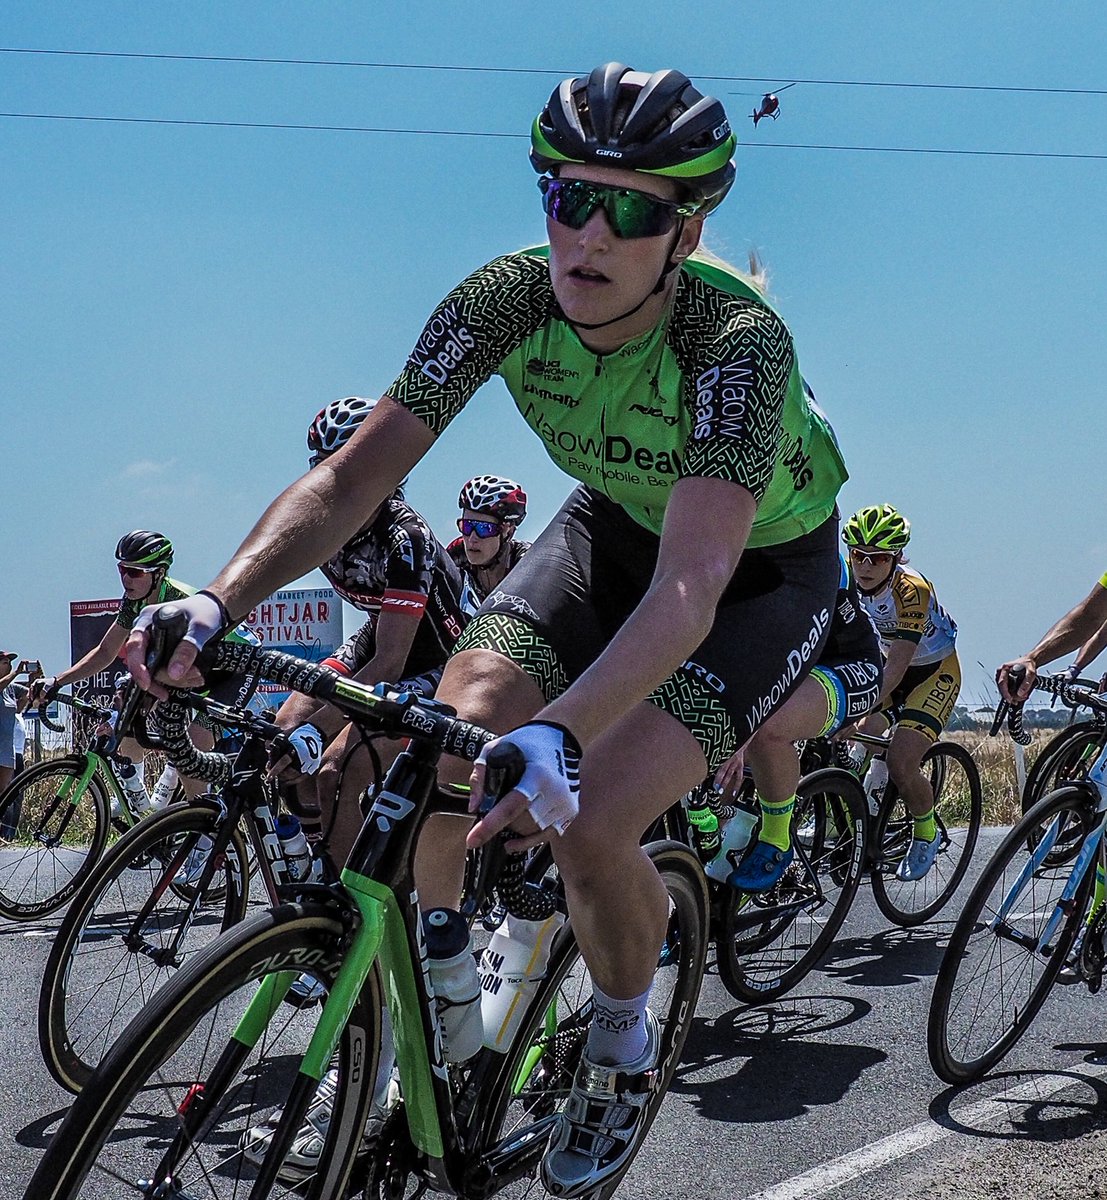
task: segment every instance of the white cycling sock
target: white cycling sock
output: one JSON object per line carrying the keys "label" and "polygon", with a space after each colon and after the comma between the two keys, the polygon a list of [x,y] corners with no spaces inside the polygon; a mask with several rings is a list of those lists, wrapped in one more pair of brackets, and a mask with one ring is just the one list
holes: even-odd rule
{"label": "white cycling sock", "polygon": [[609,997],[594,984],[593,989],[595,1011],[587,1042],[586,1053],[589,1060],[598,1065],[615,1066],[633,1063],[643,1054],[647,1041],[646,1010],[651,988],[633,999],[620,999]]}

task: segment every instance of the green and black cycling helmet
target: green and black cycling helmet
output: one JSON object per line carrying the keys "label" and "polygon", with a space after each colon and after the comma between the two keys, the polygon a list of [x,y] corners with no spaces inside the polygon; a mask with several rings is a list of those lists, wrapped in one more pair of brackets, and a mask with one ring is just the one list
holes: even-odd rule
{"label": "green and black cycling helmet", "polygon": [[707,214],[723,200],[736,177],[732,156],[737,142],[721,102],[698,91],[684,74],[670,69],[650,73],[635,71],[617,62],[596,67],[587,77],[568,78],[557,87],[532,127],[530,159],[539,174],[554,173],[566,162],[623,168],[671,178],[680,183],[700,214]]}
{"label": "green and black cycling helmet", "polygon": [[168,569],[174,558],[172,543],[166,536],[158,532],[143,530],[135,530],[123,536],[118,542],[115,553],[118,562],[129,566],[144,568],[148,570]]}
{"label": "green and black cycling helmet", "polygon": [[865,506],[852,515],[845,523],[842,530],[842,539],[848,546],[875,548],[896,552],[903,551],[910,539],[910,522],[889,504]]}

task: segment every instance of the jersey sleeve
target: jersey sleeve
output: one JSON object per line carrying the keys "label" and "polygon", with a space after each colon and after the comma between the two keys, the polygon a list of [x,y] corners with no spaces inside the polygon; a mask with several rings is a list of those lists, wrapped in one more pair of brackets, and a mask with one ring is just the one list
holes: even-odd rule
{"label": "jersey sleeve", "polygon": [[381,598],[380,613],[396,613],[420,619],[426,610],[432,584],[435,564],[433,536],[418,518],[394,523],[389,532],[388,551],[385,586]]}
{"label": "jersey sleeve", "polygon": [[428,320],[399,377],[386,393],[423,420],[435,434],[440,434],[482,384],[490,378],[515,348],[549,318],[553,301],[546,259],[522,253],[498,258],[472,274],[448,295]]}
{"label": "jersey sleeve", "polygon": [[792,338],[786,326],[770,309],[751,300],[699,286],[682,307],[684,312],[673,344],[683,371],[684,402],[693,413],[693,427],[684,449],[682,475],[725,479],[742,485],[760,502],[773,474],[781,438],[784,407],[795,359]]}
{"label": "jersey sleeve", "polygon": [[887,635],[890,640],[904,640],[918,644],[926,631],[932,591],[924,579],[900,573],[893,586],[893,596],[897,613],[897,627]]}

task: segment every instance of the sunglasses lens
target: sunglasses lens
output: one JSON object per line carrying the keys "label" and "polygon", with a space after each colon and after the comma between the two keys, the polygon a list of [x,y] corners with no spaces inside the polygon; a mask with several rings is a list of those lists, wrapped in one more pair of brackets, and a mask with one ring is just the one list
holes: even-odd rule
{"label": "sunglasses lens", "polygon": [[481,539],[491,538],[500,532],[500,527],[498,523],[494,522],[463,518],[458,520],[458,527],[464,536],[468,536],[474,533]]}
{"label": "sunglasses lens", "polygon": [[609,224],[617,237],[630,239],[664,234],[671,231],[675,223],[674,206],[641,192],[630,189],[605,187],[582,180],[541,179],[544,211],[556,222],[573,229],[581,229],[599,207],[603,208]]}

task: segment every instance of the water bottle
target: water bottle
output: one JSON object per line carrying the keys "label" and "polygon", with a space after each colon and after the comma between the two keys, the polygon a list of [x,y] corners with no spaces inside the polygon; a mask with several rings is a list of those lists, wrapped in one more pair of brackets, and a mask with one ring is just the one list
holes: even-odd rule
{"label": "water bottle", "polygon": [[466,1061],[480,1050],[483,1042],[483,1026],[481,1010],[481,983],[465,919],[455,910],[437,908],[424,913],[423,922],[427,949],[429,973],[442,1032],[444,1056],[448,1062],[459,1063]]}
{"label": "water bottle", "polygon": [[542,920],[530,920],[507,914],[495,930],[481,958],[480,968],[481,1004],[485,1046],[501,1053],[507,1052],[533,994],[544,977],[553,941],[567,918],[562,913],[556,912]]}
{"label": "water bottle", "polygon": [[275,827],[285,858],[290,881],[294,883],[304,881],[311,872],[312,857],[309,845],[297,818],[293,814],[281,813],[276,820]]}
{"label": "water bottle", "polygon": [[888,780],[888,771],[887,764],[884,758],[873,758],[864,780],[864,787],[866,794],[870,816],[876,816],[879,811],[881,802]]}
{"label": "water bottle", "polygon": [[758,815],[740,803],[733,817],[724,823],[721,832],[721,846],[719,852],[705,867],[705,874],[719,882],[725,883],[729,875],[736,869],[749,842],[758,819]]}
{"label": "water bottle", "polygon": [[688,793],[684,802],[691,830],[693,847],[701,861],[706,864],[716,857],[721,847],[720,827],[717,815],[710,806],[711,785],[705,784]]}
{"label": "water bottle", "polygon": [[131,813],[136,816],[143,814],[150,808],[150,801],[141,778],[132,760],[120,755],[116,760],[117,776],[124,792],[124,796]]}
{"label": "water bottle", "polygon": [[172,800],[178,786],[179,776],[177,769],[172,764],[167,764],[152,791],[150,799],[151,807],[157,810],[164,809]]}

